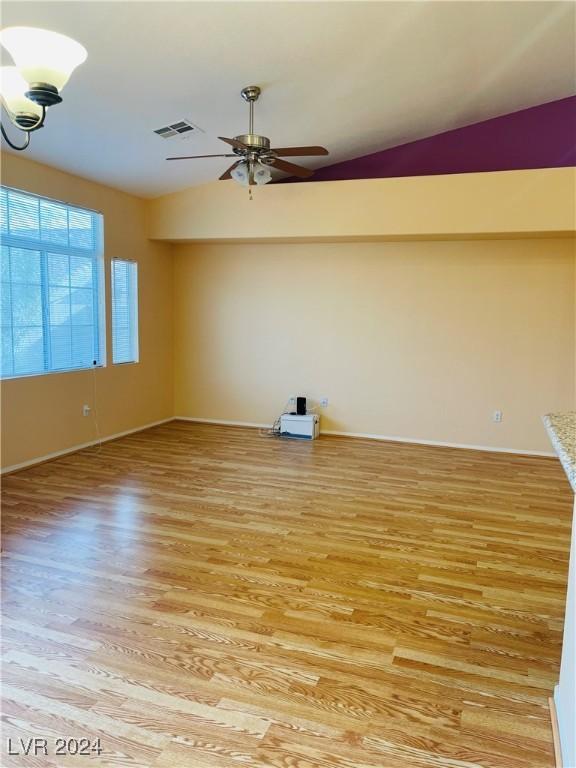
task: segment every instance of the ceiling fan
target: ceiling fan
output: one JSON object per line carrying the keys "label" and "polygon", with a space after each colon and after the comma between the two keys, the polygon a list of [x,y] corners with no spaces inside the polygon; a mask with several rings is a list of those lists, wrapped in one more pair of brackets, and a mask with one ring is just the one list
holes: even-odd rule
{"label": "ceiling fan", "polygon": [[320,146],[310,146],[279,148],[271,148],[269,138],[254,133],[254,103],[259,97],[261,90],[258,86],[249,86],[242,89],[241,94],[245,101],[249,102],[249,133],[230,138],[218,137],[232,147],[232,153],[194,156],[170,157],[166,160],[177,160],[222,157],[239,157],[218,179],[223,180],[231,178],[244,185],[267,184],[272,178],[269,168],[272,167],[301,178],[306,178],[312,176],[315,171],[281,159],[290,156],[314,156],[329,155],[328,150]]}

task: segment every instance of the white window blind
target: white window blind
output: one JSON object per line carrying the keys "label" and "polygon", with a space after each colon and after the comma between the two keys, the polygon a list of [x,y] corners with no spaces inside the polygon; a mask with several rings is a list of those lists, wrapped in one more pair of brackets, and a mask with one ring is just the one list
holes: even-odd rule
{"label": "white window blind", "polygon": [[2,378],[86,368],[105,363],[105,351],[102,233],[102,216],[98,213],[5,187],[0,187],[0,235],[1,239],[0,322],[1,349],[0,356],[0,374]]}
{"label": "white window blind", "polygon": [[118,259],[113,259],[111,263],[112,303],[112,356],[114,364],[137,362],[139,353],[138,346],[138,301],[137,266],[136,262]]}

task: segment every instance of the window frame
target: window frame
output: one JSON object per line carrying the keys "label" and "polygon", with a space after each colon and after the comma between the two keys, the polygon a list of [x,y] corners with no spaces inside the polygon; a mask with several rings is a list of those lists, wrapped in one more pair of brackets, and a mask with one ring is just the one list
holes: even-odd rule
{"label": "window frame", "polygon": [[[92,278],[93,304],[93,326],[97,331],[97,346],[99,354],[99,361],[88,365],[20,373],[3,374],[0,368],[0,382],[18,379],[50,375],[72,374],[107,366],[106,301],[105,284],[104,225],[104,214],[100,211],[7,185],[2,183],[0,187],[8,193],[12,192],[64,206],[68,209],[80,210],[90,214],[93,220],[96,248],[92,251],[71,246],[64,246],[54,243],[12,235],[8,232],[0,234],[1,246],[39,252],[41,276],[40,281],[44,360],[48,365],[51,358],[50,342],[45,332],[47,325],[47,309],[49,305],[49,287],[47,254],[51,253],[84,258],[90,257],[93,262]],[[12,324],[12,356],[14,345]],[[7,208],[9,213],[10,204],[8,195]],[[9,283],[11,290],[13,284],[11,279]]]}
{"label": "window frame", "polygon": [[[140,362],[139,294],[138,263],[137,259],[130,259],[122,257],[111,257],[110,264],[110,329],[111,364],[114,366],[135,365]],[[133,293],[134,299],[133,306],[130,307],[130,311],[132,326],[135,330],[134,346],[135,350],[135,358],[130,360],[114,361],[114,341],[115,337],[114,328],[114,309],[115,305],[114,292],[115,294],[114,267],[115,263],[127,264],[134,267],[135,288]]]}

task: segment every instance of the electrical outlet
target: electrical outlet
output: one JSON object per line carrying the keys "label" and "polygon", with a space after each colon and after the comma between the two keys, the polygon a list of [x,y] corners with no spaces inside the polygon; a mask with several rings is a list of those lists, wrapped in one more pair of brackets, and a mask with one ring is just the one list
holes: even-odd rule
{"label": "electrical outlet", "polygon": [[293,405],[293,407],[296,403],[296,397],[292,396],[291,396],[288,401],[289,405]]}
{"label": "electrical outlet", "polygon": [[320,400],[320,406],[324,408],[328,407],[329,401],[327,397],[325,397]]}
{"label": "electrical outlet", "polygon": [[89,416],[91,412],[91,408],[89,405],[85,404],[84,404],[82,408],[82,415],[85,417]]}
{"label": "electrical outlet", "polygon": [[493,422],[498,423],[502,422],[503,416],[503,414],[501,410],[495,410],[493,414]]}

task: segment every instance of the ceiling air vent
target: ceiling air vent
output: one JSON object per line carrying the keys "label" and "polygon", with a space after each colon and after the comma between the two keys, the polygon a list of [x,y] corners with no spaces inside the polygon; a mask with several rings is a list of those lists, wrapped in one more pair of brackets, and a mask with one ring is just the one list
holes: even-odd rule
{"label": "ceiling air vent", "polygon": [[187,138],[194,132],[204,132],[196,125],[187,119],[183,119],[176,122],[158,129],[154,130],[154,133],[165,139],[176,137]]}

